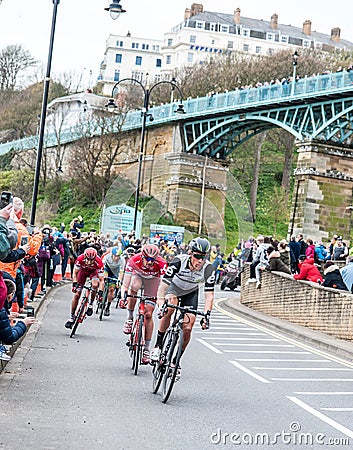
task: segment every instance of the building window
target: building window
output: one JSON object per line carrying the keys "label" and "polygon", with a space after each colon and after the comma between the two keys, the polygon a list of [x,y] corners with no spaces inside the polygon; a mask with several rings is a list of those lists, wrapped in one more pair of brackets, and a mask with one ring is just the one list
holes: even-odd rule
{"label": "building window", "polygon": [[228,49],[233,49],[233,43],[234,45],[233,41],[228,41],[227,46]]}
{"label": "building window", "polygon": [[120,77],[120,72],[119,70],[115,70],[114,77],[114,81],[117,82],[119,81]]}
{"label": "building window", "polygon": [[157,58],[156,61],[156,67],[161,67],[162,65],[161,59],[159,58]]}
{"label": "building window", "polygon": [[196,41],[196,36],[195,35],[191,35],[190,38],[190,43],[195,43]]}
{"label": "building window", "polygon": [[267,51],[267,53],[270,57],[271,56],[274,54],[274,49],[273,48],[269,48]]}
{"label": "building window", "polygon": [[192,63],[193,61],[193,55],[195,55],[191,52],[188,52],[187,57],[187,61],[188,63]]}
{"label": "building window", "polygon": [[250,30],[248,29],[243,29],[242,31],[242,35],[245,37],[249,37],[250,35]]}
{"label": "building window", "polygon": [[171,64],[171,55],[167,55],[166,58],[166,64]]}
{"label": "building window", "polygon": [[255,52],[258,54],[262,53],[261,52],[261,47],[260,46],[256,46]]}
{"label": "building window", "polygon": [[211,41],[211,45],[215,45],[215,41],[213,38]]}
{"label": "building window", "polygon": [[275,34],[273,33],[267,33],[266,35],[266,39],[270,41],[274,41],[275,39]]}
{"label": "building window", "polygon": [[123,41],[116,41],[116,46],[119,47],[123,47]]}
{"label": "building window", "polygon": [[248,52],[249,50],[249,44],[243,44],[243,50],[244,52]]}
{"label": "building window", "polygon": [[204,22],[200,21],[197,21],[196,26],[198,29],[203,29],[204,27]]}
{"label": "building window", "polygon": [[136,56],[136,60],[135,64],[141,66],[142,64],[142,57],[140,56]]}
{"label": "building window", "polygon": [[159,45],[153,45],[152,48],[153,51],[159,52],[159,47],[160,49]]}
{"label": "building window", "polygon": [[225,25],[222,25],[221,28],[221,32],[228,33],[229,29],[229,27]]}
{"label": "building window", "polygon": [[308,40],[303,40],[303,47],[306,48],[310,48],[310,44],[312,43]]}
{"label": "building window", "polygon": [[122,54],[116,54],[115,62],[117,63],[121,63],[122,61]]}
{"label": "building window", "polygon": [[288,43],[288,36],[284,35],[282,35],[281,38],[281,42],[284,43]]}
{"label": "building window", "polygon": [[131,78],[133,78],[141,82],[143,82],[143,72],[141,71],[132,71],[131,74]]}
{"label": "building window", "polygon": [[167,46],[172,46],[173,44],[173,39],[169,38],[167,41]]}
{"label": "building window", "polygon": [[146,44],[142,43],[142,50],[149,50],[149,44]]}
{"label": "building window", "polygon": [[137,43],[133,42],[132,45],[133,50],[134,49],[138,49],[139,47],[139,43]]}
{"label": "building window", "polygon": [[322,43],[320,42],[315,42],[315,48],[321,50],[322,50]]}

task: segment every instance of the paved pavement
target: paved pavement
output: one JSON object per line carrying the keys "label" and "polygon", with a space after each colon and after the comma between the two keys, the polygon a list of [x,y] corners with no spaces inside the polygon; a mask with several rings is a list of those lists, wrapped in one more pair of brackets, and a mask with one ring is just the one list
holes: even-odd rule
{"label": "paved pavement", "polygon": [[[286,334],[302,342],[314,345],[318,348],[346,359],[353,362],[353,342],[341,340],[329,335],[274,317],[265,314],[251,309],[240,303],[240,294],[234,297],[234,293],[230,293],[227,299],[227,290],[222,293],[224,298],[220,303],[221,307],[228,312],[246,319],[250,319],[258,324]],[[34,307],[36,316],[45,300],[46,296],[41,297],[36,297],[34,302],[31,302],[29,305]],[[12,356],[21,343],[23,337],[11,347],[10,355]],[[6,366],[6,362],[0,360],[0,374]],[[61,281],[57,286],[61,285],[68,282]]]}

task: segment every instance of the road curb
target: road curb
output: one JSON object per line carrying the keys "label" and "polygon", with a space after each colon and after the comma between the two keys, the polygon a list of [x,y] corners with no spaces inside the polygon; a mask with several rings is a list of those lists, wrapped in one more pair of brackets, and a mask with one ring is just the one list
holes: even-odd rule
{"label": "road curb", "polygon": [[[29,307],[30,306],[34,308],[34,314],[36,318],[38,314],[47,298],[47,296],[55,290],[67,284],[66,282],[59,282],[58,284],[47,290],[45,294],[37,300],[29,303]],[[23,336],[13,344],[7,347],[10,347],[9,356],[13,357],[17,350],[21,345],[24,340],[31,329],[32,328],[28,328]],[[9,361],[0,361],[0,375],[4,371],[7,365],[11,360]]]}
{"label": "road curb", "polygon": [[252,309],[240,303],[240,298],[228,298],[221,301],[222,307],[229,312],[237,315],[245,319],[250,319],[260,325],[276,331],[284,333],[303,343],[310,344],[322,350],[353,362],[353,343],[349,341],[343,341],[327,334],[304,327],[263,313]]}

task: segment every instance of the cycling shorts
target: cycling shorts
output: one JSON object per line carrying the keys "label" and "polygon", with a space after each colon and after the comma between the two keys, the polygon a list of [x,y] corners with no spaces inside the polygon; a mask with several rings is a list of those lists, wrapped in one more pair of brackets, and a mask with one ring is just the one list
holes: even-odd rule
{"label": "cycling shorts", "polygon": [[98,269],[88,270],[90,269],[84,269],[82,268],[78,271],[77,276],[77,282],[82,285],[84,285],[87,279],[88,278],[92,280],[99,280],[99,278]]}
{"label": "cycling shorts", "polygon": [[[150,297],[157,297],[157,293],[160,282],[160,278],[159,277],[151,278],[145,278],[141,277],[137,274],[133,274],[135,275],[132,275],[131,284],[133,284],[134,280],[134,279],[138,278],[143,281],[142,282],[142,286],[144,291],[144,295]],[[155,305],[156,301],[157,300],[147,300],[146,303],[147,304]]]}
{"label": "cycling shorts", "polygon": [[168,288],[166,292],[166,296],[168,294],[175,295],[180,301],[178,306],[189,307],[196,310],[197,310],[198,306],[198,294],[199,290],[197,289],[188,293],[184,294],[180,291],[177,286],[171,284]]}

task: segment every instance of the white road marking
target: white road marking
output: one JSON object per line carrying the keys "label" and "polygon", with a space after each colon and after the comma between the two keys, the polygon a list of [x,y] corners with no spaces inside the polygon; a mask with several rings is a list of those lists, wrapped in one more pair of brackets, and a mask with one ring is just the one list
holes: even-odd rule
{"label": "white road marking", "polygon": [[296,391],[295,394],[300,395],[342,395],[353,395],[353,391],[328,391],[312,391],[314,392],[306,391]]}
{"label": "white road marking", "polygon": [[219,306],[219,302],[225,299],[217,299],[215,302],[215,308],[217,308],[219,312],[225,313],[228,317],[232,317],[241,323],[247,325],[264,332],[267,334],[277,337],[283,341],[293,343],[297,347],[307,350],[314,354],[325,357],[342,365],[353,368],[353,363],[332,355],[322,350],[317,349],[299,341],[288,337],[281,334],[275,331],[269,329],[264,326],[256,324],[235,314],[223,309]]}
{"label": "white road marking", "polygon": [[213,346],[207,342],[206,342],[202,339],[196,339],[197,341],[201,343],[208,348],[214,352],[219,354],[223,354],[223,352]]}
{"label": "white road marking", "polygon": [[352,412],[353,410],[353,408],[338,408],[332,407],[334,408],[320,408],[321,410],[337,412]]}
{"label": "white road marking", "polygon": [[226,352],[233,353],[245,353],[268,354],[301,354],[299,355],[308,354],[312,354],[311,352],[295,351],[284,351],[276,350],[272,351],[252,350],[224,350],[225,354]]}
{"label": "white road marking", "polygon": [[328,382],[353,382],[353,378],[271,378],[271,380],[276,381],[302,381],[321,382],[321,381]]}
{"label": "white road marking", "polygon": [[312,368],[308,367],[299,368],[285,367],[287,368],[281,367],[253,367],[253,369],[270,370],[274,370],[283,371],[281,370],[290,371],[340,371],[352,371],[352,369],[348,368],[335,368],[331,367],[327,368],[323,367],[318,368],[316,367]]}
{"label": "white road marking", "polygon": [[325,363],[330,363],[332,362],[328,360],[312,359],[283,359],[269,358],[265,359],[257,358],[247,358],[249,359],[243,358],[238,358],[237,361],[250,362],[309,362],[313,362],[318,363],[316,362]]}
{"label": "white road marking", "polygon": [[213,342],[213,345],[221,345],[232,346],[230,345],[237,346],[247,346],[252,347],[250,346],[263,347],[287,347],[291,348],[295,346],[291,345],[285,344],[261,344],[257,343],[253,344],[245,343],[229,343]]}
{"label": "white road marking", "polygon": [[311,407],[299,399],[295,397],[290,396],[286,396],[287,398],[308,412],[321,420],[334,428],[344,434],[351,438],[353,438],[353,431],[345,427],[337,422]]}
{"label": "white road marking", "polygon": [[[213,335],[229,334],[247,336],[266,336],[265,334],[261,333],[253,332],[255,333],[248,333],[250,332],[245,333],[236,331],[229,331],[223,332],[217,331],[215,332],[212,330],[207,332]],[[201,331],[196,331],[193,333],[198,334],[205,334],[205,331],[203,330],[199,330]]]}
{"label": "white road marking", "polygon": [[236,367],[241,370],[245,373],[262,382],[263,383],[270,383],[270,381],[264,378],[250,370],[245,367],[237,362],[238,361],[229,361],[230,363]]}
{"label": "white road marking", "polygon": [[[275,338],[258,338],[230,337],[218,337],[212,336],[214,337],[206,337],[203,339],[209,339],[207,340],[214,339],[223,340],[250,341],[269,342],[280,342],[280,340]],[[226,333],[229,334],[231,333]]]}

